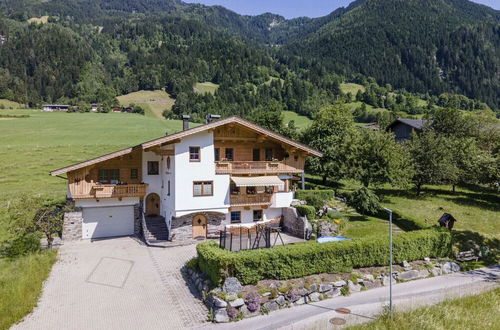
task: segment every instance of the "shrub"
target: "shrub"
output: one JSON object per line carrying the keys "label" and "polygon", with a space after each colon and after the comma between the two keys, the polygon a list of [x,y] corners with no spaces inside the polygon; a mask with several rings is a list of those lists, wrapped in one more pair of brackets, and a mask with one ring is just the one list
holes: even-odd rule
{"label": "shrub", "polygon": [[326,200],[322,198],[318,195],[310,195],[305,197],[307,198],[305,199],[308,205],[312,206],[317,210],[319,210],[323,208]]}
{"label": "shrub", "polygon": [[348,201],[348,205],[355,208],[356,210],[362,214],[377,214],[381,209],[381,208],[378,196],[372,191],[365,187],[362,187],[352,193],[350,200]]}
{"label": "shrub", "polygon": [[314,206],[308,205],[297,205],[296,208],[299,214],[299,215],[308,217],[306,218],[310,220],[311,220],[315,218],[316,216],[316,210]]}
{"label": "shrub", "polygon": [[198,262],[198,258],[196,257],[194,257],[185,263],[186,268],[190,269],[194,271],[198,271],[199,269]]}
{"label": "shrub", "polygon": [[334,196],[334,191],[332,190],[297,190],[295,193],[295,198],[301,200],[305,200],[307,201],[308,196],[315,196],[319,197],[322,201],[331,200]]}
{"label": "shrub", "polygon": [[[389,250],[388,241],[384,238],[370,238],[320,244],[309,242],[280,246],[269,249],[248,250],[236,252],[232,252],[220,248],[217,243],[212,241],[199,244],[197,248],[200,269],[209,276],[213,283],[219,283],[227,276],[236,276],[243,285],[252,284],[264,279],[276,279],[283,280],[305,276],[313,274],[343,272],[350,268],[378,266],[387,265]],[[393,240],[394,254],[394,263],[400,263],[404,260],[410,261],[430,257],[446,257],[451,255],[451,235],[449,231],[438,228],[415,231],[396,235]]]}

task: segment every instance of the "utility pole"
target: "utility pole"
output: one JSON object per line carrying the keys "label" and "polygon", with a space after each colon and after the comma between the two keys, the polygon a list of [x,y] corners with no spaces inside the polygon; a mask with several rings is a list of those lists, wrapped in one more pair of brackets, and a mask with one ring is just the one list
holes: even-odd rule
{"label": "utility pole", "polygon": [[389,252],[390,250],[389,257],[390,268],[389,283],[390,292],[389,299],[389,309],[391,317],[392,317],[393,310],[392,293],[393,271],[392,267],[393,259],[393,254],[392,233],[392,210],[388,209],[389,208],[384,208],[385,211],[388,212],[389,216]]}

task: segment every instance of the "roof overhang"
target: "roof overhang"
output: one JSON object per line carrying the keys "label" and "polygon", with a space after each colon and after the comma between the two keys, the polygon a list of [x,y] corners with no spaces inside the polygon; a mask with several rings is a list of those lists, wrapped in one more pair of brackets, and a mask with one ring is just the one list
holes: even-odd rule
{"label": "roof overhang", "polygon": [[240,177],[233,177],[231,179],[237,187],[246,187],[253,186],[257,187],[274,186],[283,186],[284,182],[277,176],[262,176]]}

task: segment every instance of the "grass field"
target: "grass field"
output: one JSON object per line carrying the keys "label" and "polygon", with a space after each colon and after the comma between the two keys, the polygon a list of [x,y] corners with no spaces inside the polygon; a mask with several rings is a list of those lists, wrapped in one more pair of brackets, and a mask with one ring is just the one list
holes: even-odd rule
{"label": "grass field", "polygon": [[312,120],[305,116],[300,115],[292,111],[282,111],[282,112],[284,119],[284,124],[288,124],[289,121],[293,120],[295,124],[295,126],[299,129],[304,129],[308,127],[312,124]]}
{"label": "grass field", "polygon": [[344,83],[340,84],[340,86],[341,91],[345,94],[350,93],[354,96],[356,96],[357,92],[360,90],[362,91],[360,92],[365,92],[366,88],[362,85],[353,83]]}
{"label": "grass field", "polygon": [[28,23],[33,23],[44,24],[48,23],[49,16],[43,16],[39,17],[35,17],[28,19]]}
{"label": "grass field", "polygon": [[9,109],[16,109],[23,108],[23,105],[19,103],[5,99],[0,99],[0,108]]}
{"label": "grass field", "polygon": [[420,308],[412,311],[401,313],[396,311],[392,318],[387,315],[381,316],[375,321],[357,326],[349,327],[350,330],[377,330],[394,329],[411,330],[458,329],[469,330],[498,329],[500,324],[500,288],[476,295],[445,301],[437,305]]}
{"label": "grass field", "polygon": [[168,93],[162,90],[148,91],[144,90],[140,91],[134,92],[116,97],[122,106],[127,106],[131,104],[141,105],[145,110],[145,115],[151,117],[160,119],[164,119],[163,115],[163,111],[171,109],[175,101]]}
{"label": "grass field", "polygon": [[[349,222],[346,230],[341,235],[351,238],[363,238],[373,236],[380,237],[384,237],[389,236],[388,220],[385,220],[369,216],[353,215],[348,215]],[[396,233],[404,232],[393,223],[393,233],[398,234]]]}
{"label": "grass field", "polygon": [[219,87],[219,85],[211,82],[204,82],[202,83],[196,83],[194,87],[193,88],[194,92],[202,94],[208,94],[206,93],[214,94],[217,90]]}
{"label": "grass field", "polygon": [[43,281],[47,278],[51,268],[56,259],[57,251],[46,251],[48,250],[18,258],[14,260],[0,259],[0,329],[7,329],[13,324],[22,319],[25,315],[31,311],[36,304],[42,287]]}

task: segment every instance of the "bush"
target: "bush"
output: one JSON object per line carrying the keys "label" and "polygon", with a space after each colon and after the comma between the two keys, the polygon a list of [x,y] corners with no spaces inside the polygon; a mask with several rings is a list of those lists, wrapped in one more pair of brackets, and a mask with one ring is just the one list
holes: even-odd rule
{"label": "bush", "polygon": [[295,206],[300,216],[306,216],[308,220],[313,220],[316,216],[316,210],[314,206],[308,205],[299,205]]}
{"label": "bush", "polygon": [[[213,241],[202,243],[197,246],[199,269],[209,276],[213,283],[220,283],[226,276],[236,276],[243,285],[252,284],[264,279],[276,279],[283,280],[315,274],[344,272],[352,268],[388,265],[389,246],[386,238],[367,238],[362,239],[320,244],[309,242],[280,246],[269,249],[248,250],[236,252],[232,252],[222,249]],[[447,257],[451,255],[451,233],[447,230],[434,228],[400,234],[394,237],[394,263],[400,263],[405,260],[409,261],[421,259],[425,257]]]}
{"label": "bush", "polygon": [[334,196],[334,191],[332,190],[297,190],[295,193],[295,198],[301,200],[305,200],[307,201],[308,196],[317,196],[323,201],[329,200],[333,198]]}
{"label": "bush", "polygon": [[310,196],[306,196],[305,201],[307,202],[307,206],[308,205],[315,207],[316,210],[320,210],[324,207],[326,200],[322,198],[318,195],[308,195]]}
{"label": "bush", "polygon": [[362,187],[352,193],[351,197],[348,201],[348,205],[355,208],[359,213],[363,214],[369,214],[373,215],[378,213],[382,208],[380,204],[378,196],[372,191],[365,187]]}

